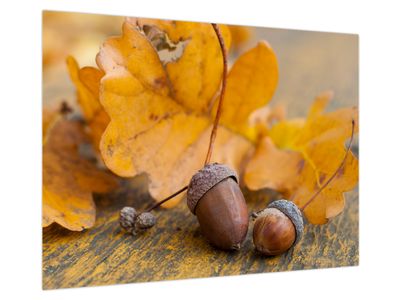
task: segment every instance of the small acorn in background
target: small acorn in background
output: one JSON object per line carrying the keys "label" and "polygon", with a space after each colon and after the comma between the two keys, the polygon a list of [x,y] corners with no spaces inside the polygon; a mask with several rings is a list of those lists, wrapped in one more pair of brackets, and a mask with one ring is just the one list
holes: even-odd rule
{"label": "small acorn in background", "polygon": [[302,236],[304,228],[302,213],[299,209],[293,202],[281,199],[283,200],[276,200],[269,204],[267,208],[259,212],[251,214],[255,219],[253,231],[253,241],[257,250],[263,254],[271,256],[282,254],[298,243]]}
{"label": "small acorn in background", "polygon": [[193,176],[189,184],[187,194],[187,204],[191,212],[197,217],[202,234],[208,239],[210,243],[220,249],[229,250],[239,249],[246,236],[249,222],[247,206],[244,197],[238,184],[238,179],[235,172],[225,165],[216,163],[206,165]]}

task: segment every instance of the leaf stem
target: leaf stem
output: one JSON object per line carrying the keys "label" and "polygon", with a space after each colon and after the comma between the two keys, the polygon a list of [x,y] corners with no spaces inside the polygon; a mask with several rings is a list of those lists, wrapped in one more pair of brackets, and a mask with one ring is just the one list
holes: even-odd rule
{"label": "leaf stem", "polygon": [[341,163],[334,173],[320,188],[300,209],[302,211],[304,211],[313,200],[321,193],[336,176],[339,172],[342,167],[343,167],[350,150],[353,140],[354,135],[354,131],[355,123],[353,118],[352,123],[352,129],[350,141],[347,147],[345,155]]}
{"label": "leaf stem", "polygon": [[227,70],[228,66],[227,59],[227,52],[224,40],[220,29],[218,25],[214,23],[212,23],[213,28],[217,36],[220,46],[222,54],[223,60],[223,67],[222,84],[220,96],[217,110],[211,134],[210,139],[208,150],[204,165],[206,165],[210,162],[215,140],[217,133],[219,121],[221,115],[223,102],[226,88]]}

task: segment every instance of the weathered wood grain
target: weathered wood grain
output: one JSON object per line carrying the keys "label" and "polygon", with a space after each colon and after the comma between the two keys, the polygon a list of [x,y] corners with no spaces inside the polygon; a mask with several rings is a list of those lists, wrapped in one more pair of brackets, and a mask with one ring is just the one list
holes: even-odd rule
{"label": "weathered wood grain", "polygon": [[[206,242],[199,231],[196,218],[191,214],[183,202],[173,209],[167,210],[161,209],[156,212],[158,219],[157,226],[143,235],[135,237],[125,233],[120,229],[118,221],[118,210],[126,204],[144,208],[143,198],[148,206],[151,201],[146,191],[124,187],[116,194],[97,197],[98,217],[94,228],[83,232],[71,232],[56,225],[44,229],[43,238],[43,287],[47,289],[135,282],[139,282],[254,273],[358,265],[358,192],[349,193],[345,212],[328,224],[321,226],[306,225],[305,234],[301,242],[293,251],[281,256],[270,258],[263,257],[254,250],[251,237],[251,226],[242,250],[235,252],[226,252],[215,249]],[[245,196],[248,202],[250,211],[260,210],[271,198],[271,191],[250,192],[246,191]]]}
{"label": "weathered wood grain", "polygon": [[[359,260],[358,235],[358,190],[348,193],[344,212],[327,224],[322,226],[306,225],[304,237],[294,250],[281,256],[266,259],[253,250],[251,235],[251,224],[243,250],[236,252],[225,252],[214,249],[201,237],[196,219],[189,211],[183,201],[174,210],[157,210],[158,224],[143,236],[133,237],[121,231],[118,222],[118,210],[126,205],[133,205],[140,209],[150,204],[151,200],[145,189],[145,178],[142,176],[123,186],[119,191],[109,195],[96,196],[97,218],[94,228],[81,232],[71,232],[56,225],[43,229],[43,289],[49,289],[177,279],[229,275],[336,267],[357,265]],[[316,94],[327,89],[333,89],[336,93],[336,99],[331,107],[358,105],[358,40],[356,36],[271,29],[257,32],[256,38],[267,38],[278,55],[280,70],[280,82],[272,103],[286,103],[288,107],[290,116],[305,115],[306,111]],[[250,211],[262,209],[274,195],[268,191],[244,192]]]}

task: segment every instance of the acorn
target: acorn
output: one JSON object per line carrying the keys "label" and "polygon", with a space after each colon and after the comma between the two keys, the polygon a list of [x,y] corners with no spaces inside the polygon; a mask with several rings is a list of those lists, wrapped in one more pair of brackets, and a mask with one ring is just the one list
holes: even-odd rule
{"label": "acorn", "polygon": [[135,208],[131,207],[125,207],[120,211],[120,215],[119,222],[121,227],[126,231],[132,234],[132,235],[136,235],[152,227],[156,224],[156,219],[154,215],[150,212],[144,212],[138,213]]}
{"label": "acorn", "polygon": [[247,206],[244,197],[238,184],[238,177],[235,171],[222,164],[214,163],[212,164],[207,164],[192,177],[188,187],[187,196],[187,204],[191,212],[197,217],[200,227],[202,233],[209,242],[216,247],[225,250],[235,250],[239,249],[246,236],[249,222]]}
{"label": "acorn", "polygon": [[300,240],[302,236],[304,228],[302,213],[294,203],[290,201],[281,199],[283,200],[276,200],[269,204],[267,208],[257,213],[254,213],[255,221],[253,229],[253,241],[256,248],[262,254],[270,256],[279,255],[285,252],[296,245]]}
{"label": "acorn", "polygon": [[130,232],[133,230],[135,221],[138,215],[136,209],[132,207],[125,207],[121,209],[119,218],[120,226],[125,230],[129,232]]}

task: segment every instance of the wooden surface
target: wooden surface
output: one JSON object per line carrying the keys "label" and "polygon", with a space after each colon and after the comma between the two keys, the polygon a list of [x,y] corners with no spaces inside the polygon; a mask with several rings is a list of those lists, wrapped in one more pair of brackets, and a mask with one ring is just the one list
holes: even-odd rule
{"label": "wooden surface", "polygon": [[[135,237],[125,233],[120,229],[118,221],[118,210],[125,205],[144,206],[139,204],[144,199],[150,202],[149,196],[143,191],[129,189],[128,195],[123,190],[113,196],[97,196],[98,217],[94,228],[83,232],[71,232],[56,225],[44,229],[43,242],[43,285],[45,289],[138,282],[243,274],[358,265],[358,192],[349,193],[345,212],[326,225],[320,226],[306,225],[303,240],[291,251],[278,257],[266,258],[258,254],[254,249],[251,238],[252,222],[242,250],[235,252],[226,252],[215,249],[206,242],[199,231],[196,218],[191,214],[183,201],[178,207],[168,210],[162,209],[157,211],[158,223],[153,229],[143,235]],[[259,210],[269,201],[271,194],[267,191],[253,193],[245,192],[250,211]]]}
{"label": "wooden surface", "polygon": [[[348,266],[357,265],[359,260],[358,239],[358,190],[348,193],[344,212],[326,225],[316,226],[306,224],[304,237],[294,250],[278,257],[266,258],[255,252],[251,239],[252,223],[242,250],[237,252],[225,252],[214,249],[204,240],[199,231],[196,219],[189,211],[184,202],[172,210],[157,210],[158,224],[143,236],[135,237],[121,232],[118,222],[118,210],[126,205],[133,205],[138,208],[148,206],[152,201],[146,191],[145,177],[141,176],[123,186],[120,190],[110,195],[96,196],[97,218],[94,228],[81,232],[71,232],[56,225],[43,229],[43,288],[47,289],[127,283],[240,274]],[[330,107],[358,105],[358,38],[353,35],[345,35],[269,29],[262,31],[258,30],[255,39],[266,37],[277,53],[280,65],[280,82],[272,103],[284,103],[288,105],[289,116],[304,116],[315,95],[327,89],[333,89],[336,94],[335,101]],[[250,212],[264,207],[270,199],[277,196],[268,191],[249,192],[244,191]]]}

